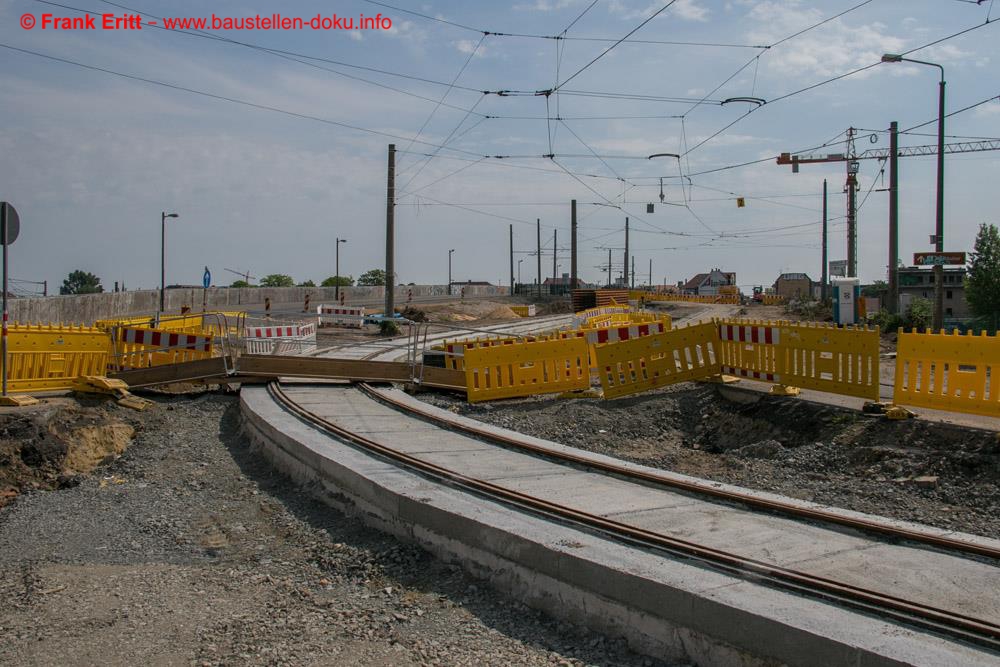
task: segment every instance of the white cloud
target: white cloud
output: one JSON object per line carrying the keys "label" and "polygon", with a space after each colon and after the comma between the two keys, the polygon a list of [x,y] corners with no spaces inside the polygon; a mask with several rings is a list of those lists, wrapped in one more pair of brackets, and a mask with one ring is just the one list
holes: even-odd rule
{"label": "white cloud", "polygon": [[[889,34],[885,25],[879,22],[851,26],[842,19],[836,19],[769,50],[761,59],[761,67],[774,74],[799,77],[830,77],[878,61],[883,53],[905,51],[906,40]],[[756,44],[770,44],[820,22],[827,16],[817,8],[804,8],[798,0],[765,0],[754,5],[748,14],[747,19],[756,24],[747,33],[747,40]]]}
{"label": "white cloud", "polygon": [[475,53],[476,57],[485,57],[487,50],[485,46],[479,46],[478,50],[476,45],[480,42],[473,40],[460,40],[453,43],[458,51],[466,55]]}
{"label": "white cloud", "polygon": [[[634,7],[629,5],[623,0],[612,0],[608,7],[609,13],[618,15],[621,19],[631,21],[645,19],[664,7],[664,2],[660,0],[655,0],[643,7]],[[695,21],[707,21],[709,10],[698,4],[698,0],[677,0],[663,15],[672,15],[681,19]]]}

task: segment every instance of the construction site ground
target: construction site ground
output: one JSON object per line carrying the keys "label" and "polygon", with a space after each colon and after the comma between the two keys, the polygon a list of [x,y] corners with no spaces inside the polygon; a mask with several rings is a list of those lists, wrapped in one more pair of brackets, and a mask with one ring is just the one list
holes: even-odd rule
{"label": "construction site ground", "polygon": [[[179,387],[173,393],[147,394],[156,404],[139,413],[97,399],[51,398],[35,409],[0,409],[0,593],[7,602],[0,614],[0,664],[354,664],[376,665],[539,664],[650,665],[654,662],[629,652],[623,644],[555,621],[497,593],[452,567],[342,516],[274,472],[239,437],[239,406],[234,396]],[[444,394],[421,394],[425,400],[479,420],[643,464],[840,507],[989,536],[1000,534],[1000,444],[996,433],[925,421],[889,422],[837,406],[759,395],[736,402],[718,395],[718,387],[690,383],[621,400],[534,398],[473,405]],[[736,315],[759,318],[794,319],[736,307],[672,304],[663,309],[677,321]],[[320,329],[318,347],[346,345],[373,338],[357,331]],[[484,308],[468,326],[490,323],[495,312]],[[444,313],[474,314],[459,302]]]}
{"label": "construction site ground", "polygon": [[[628,652],[621,643],[555,621],[498,594],[454,568],[342,516],[274,472],[240,439],[238,399],[216,393],[158,396],[150,410],[138,413],[107,403],[61,398],[38,408],[0,414],[0,466],[7,504],[0,514],[0,665],[137,664],[247,665],[653,665],[652,661]],[[89,472],[78,472],[79,461],[101,463]],[[92,429],[84,446],[77,446],[80,428]]]}

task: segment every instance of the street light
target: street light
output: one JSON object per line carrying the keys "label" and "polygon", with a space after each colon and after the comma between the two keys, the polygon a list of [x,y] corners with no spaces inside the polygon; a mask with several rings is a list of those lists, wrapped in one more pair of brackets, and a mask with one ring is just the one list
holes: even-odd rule
{"label": "street light", "polygon": [[517,275],[518,277],[517,281],[519,285],[521,282],[521,263],[525,260],[522,258],[518,260],[518,271]]}
{"label": "street light", "polygon": [[165,309],[165,222],[166,218],[178,218],[179,214],[173,213],[168,214],[165,212],[161,212],[161,285],[159,305],[159,312],[163,313]]}
{"label": "street light", "polygon": [[447,294],[450,296],[452,292],[452,255],[455,251],[455,249],[450,249],[448,252],[448,283]]}
{"label": "street light", "polygon": [[[945,124],[945,95],[946,85],[943,68],[940,64],[908,58],[898,54],[884,54],[880,60],[885,63],[910,62],[935,67],[940,70],[939,95],[938,131],[937,187],[935,243],[935,250],[939,253],[944,252],[944,146]],[[933,269],[935,285],[935,304],[933,318],[933,329],[939,331],[943,328],[944,294],[943,284],[944,266],[935,262]]]}
{"label": "street light", "polygon": [[348,241],[345,239],[341,239],[336,237],[335,252],[335,300],[339,301],[339,289],[340,285],[339,266],[339,245]]}

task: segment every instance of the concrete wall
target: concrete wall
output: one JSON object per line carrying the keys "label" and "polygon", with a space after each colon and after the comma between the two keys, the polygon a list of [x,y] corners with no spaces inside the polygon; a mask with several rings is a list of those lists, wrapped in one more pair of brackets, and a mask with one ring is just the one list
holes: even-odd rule
{"label": "concrete wall", "polygon": [[[160,302],[158,289],[126,292],[14,299],[8,302],[11,322],[32,323],[76,323],[89,324],[101,319],[155,313]],[[334,303],[336,288],[308,287],[284,288],[210,288],[206,290],[191,288],[167,289],[165,302],[167,312],[179,312],[182,306],[189,306],[196,312],[201,310],[203,296],[207,298],[207,307],[212,310],[262,309],[265,298],[271,299],[272,308],[286,304],[303,304],[306,294],[310,295],[310,308],[322,303]],[[414,300],[447,295],[447,285],[415,285],[394,287],[397,307],[404,305],[411,291]],[[346,303],[379,302],[384,299],[384,287],[341,287]],[[490,285],[474,285],[465,287],[467,298],[507,295],[508,288]],[[459,287],[452,288],[457,295]]]}

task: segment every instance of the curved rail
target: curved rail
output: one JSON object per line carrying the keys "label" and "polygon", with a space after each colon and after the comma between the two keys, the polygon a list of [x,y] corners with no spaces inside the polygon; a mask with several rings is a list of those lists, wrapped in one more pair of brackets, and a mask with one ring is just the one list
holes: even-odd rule
{"label": "curved rail", "polygon": [[447,429],[470,435],[481,440],[546,458],[568,463],[623,478],[720,500],[797,518],[848,527],[857,530],[951,551],[1000,560],[1000,548],[941,535],[935,535],[861,517],[853,517],[826,510],[810,508],[779,500],[760,497],[752,494],[708,486],[663,475],[639,470],[533,444],[524,439],[506,435],[460,422],[430,410],[424,410],[399,400],[369,384],[361,383],[360,388],[366,395],[397,410]]}
{"label": "curved rail", "polygon": [[829,600],[848,607],[933,631],[1000,651],[1000,625],[984,620],[876,591],[791,569],[629,525],[506,488],[417,458],[345,429],[297,404],[275,383],[270,383],[267,391],[277,403],[306,423],[355,447],[439,481],[514,507],[587,530],[623,542],[696,561],[714,569],[819,599]]}

